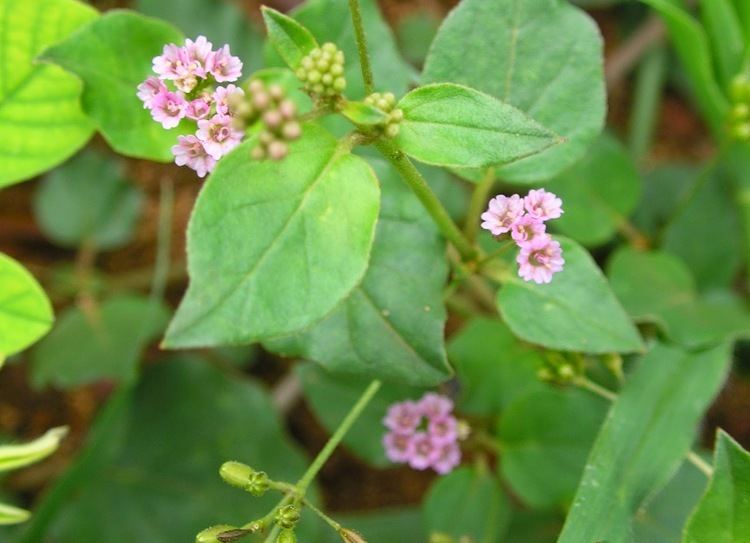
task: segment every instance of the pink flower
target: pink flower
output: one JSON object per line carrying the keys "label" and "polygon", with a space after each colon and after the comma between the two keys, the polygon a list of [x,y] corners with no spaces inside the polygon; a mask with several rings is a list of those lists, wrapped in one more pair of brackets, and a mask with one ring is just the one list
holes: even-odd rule
{"label": "pink flower", "polygon": [[186,108],[186,117],[192,120],[199,120],[207,117],[210,112],[211,107],[211,103],[203,97],[197,98],[189,102]]}
{"label": "pink flower", "polygon": [[545,235],[546,229],[546,225],[541,221],[529,215],[525,215],[516,221],[512,226],[511,231],[511,235],[513,239],[519,246],[529,242],[538,237]]}
{"label": "pink flower", "polygon": [[444,444],[439,448],[438,453],[432,464],[433,469],[440,474],[447,474],[460,464],[461,456],[461,452],[460,448],[456,442],[450,442]]}
{"label": "pink flower", "polygon": [[207,153],[202,142],[194,135],[178,136],[178,144],[172,147],[172,151],[175,157],[175,163],[180,166],[186,165],[196,171],[199,177],[203,177],[213,169],[216,163],[215,159]]}
{"label": "pink flower", "polygon": [[230,84],[225,87],[218,86],[213,94],[213,98],[216,104],[216,112],[219,114],[226,115],[230,114],[229,107],[229,100],[234,96],[244,96],[244,91],[233,84]]}
{"label": "pink flower", "polygon": [[545,234],[544,236],[540,236],[521,246],[517,261],[519,265],[519,276],[528,281],[533,281],[539,284],[548,283],[550,282],[554,274],[562,270],[565,262],[562,256],[560,244],[549,236]]}
{"label": "pink flower", "polygon": [[528,194],[524,199],[524,206],[529,215],[539,220],[544,221],[558,218],[563,214],[562,205],[562,200],[554,194],[543,189],[530,190]]}
{"label": "pink flower", "polygon": [[384,436],[383,443],[387,458],[393,462],[398,463],[404,463],[408,461],[413,454],[414,447],[412,435],[402,434],[395,432],[389,432]]}
{"label": "pink flower", "polygon": [[438,418],[450,415],[453,409],[453,402],[448,398],[439,394],[433,393],[427,393],[422,398],[417,405],[421,413],[428,418]]}
{"label": "pink flower", "polygon": [[403,434],[410,434],[414,432],[420,424],[422,417],[421,413],[416,403],[411,401],[405,401],[394,404],[389,408],[385,418],[383,420],[384,425],[391,430]]}
{"label": "pink flower", "polygon": [[163,89],[160,93],[153,97],[151,104],[151,113],[154,120],[161,123],[164,128],[169,129],[176,127],[179,123],[186,113],[187,103],[181,95]]}
{"label": "pink flower", "polygon": [[458,437],[457,424],[457,420],[452,416],[443,416],[434,418],[429,421],[428,428],[429,434],[439,443],[452,443],[456,441]]}
{"label": "pink flower", "polygon": [[208,41],[205,36],[201,35],[194,41],[190,39],[186,39],[184,48],[185,54],[188,64],[188,68],[201,77],[206,77],[206,66],[208,59],[212,52],[212,43]]}
{"label": "pink flower", "polygon": [[438,459],[440,452],[440,446],[433,438],[430,434],[423,432],[418,432],[412,436],[412,450],[408,460],[409,465],[414,469],[421,470],[427,469]]}
{"label": "pink flower", "polygon": [[138,90],[137,95],[139,99],[143,102],[145,108],[149,110],[152,106],[153,99],[162,92],[167,92],[168,90],[165,84],[158,78],[150,76],[145,81],[138,85],[137,90]]}
{"label": "pink flower", "polygon": [[481,227],[489,231],[496,236],[510,231],[512,226],[524,213],[524,201],[516,194],[509,197],[503,195],[499,195],[490,200],[487,210],[481,216],[482,222]]}
{"label": "pink flower", "polygon": [[188,61],[185,49],[174,44],[168,44],[163,47],[163,51],[162,55],[155,57],[152,62],[152,68],[155,73],[159,75],[161,79],[173,80],[178,78],[182,69],[185,67]]}
{"label": "pink flower", "polygon": [[205,148],[208,153],[217,160],[237,146],[244,134],[233,126],[233,120],[230,116],[217,114],[208,120],[204,119],[198,121],[198,130],[195,135],[202,141]]}
{"label": "pink flower", "polygon": [[212,52],[207,61],[207,69],[214,77],[217,82],[236,81],[241,75],[241,71],[243,65],[239,58],[231,55],[229,45],[225,44],[222,48],[216,51]]}

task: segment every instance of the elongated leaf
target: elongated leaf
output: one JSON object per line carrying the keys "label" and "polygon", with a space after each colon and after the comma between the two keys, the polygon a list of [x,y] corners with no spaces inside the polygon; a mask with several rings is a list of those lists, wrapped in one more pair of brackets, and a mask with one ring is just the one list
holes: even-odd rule
{"label": "elongated leaf", "polygon": [[31,514],[29,511],[12,506],[0,503],[0,525],[9,525],[22,523],[26,521],[30,518]]}
{"label": "elongated leaf", "polygon": [[561,142],[560,138],[517,109],[471,88],[447,83],[424,86],[410,92],[396,106],[403,110],[404,116],[396,142],[404,152],[425,163],[453,167],[475,167],[515,162]]}
{"label": "elongated leaf", "polygon": [[596,25],[585,13],[566,2],[551,0],[463,0],[446,19],[440,29],[427,58],[423,76],[423,83],[448,81],[467,85],[485,92],[523,111],[543,125],[565,139],[564,143],[552,147],[541,153],[501,167],[496,172],[505,181],[529,183],[550,178],[579,160],[603,127],[605,114],[605,96],[602,65],[602,41]]}
{"label": "elongated leaf", "polygon": [[75,35],[46,51],[43,58],[64,68],[80,77],[84,84],[82,102],[84,110],[95,121],[97,128],[114,149],[122,154],[164,162],[172,161],[171,146],[175,144],[178,131],[169,131],[153,120],[136,95],[136,88],[151,72],[152,59],[161,53],[163,45],[170,43],[181,43],[184,39],[180,32],[167,23],[129,11],[113,10],[88,25]]}
{"label": "elongated leaf", "polygon": [[311,32],[293,19],[271,8],[263,6],[262,11],[268,34],[268,39],[287,64],[293,69],[297,68],[301,60],[311,52],[318,45]]}
{"label": "elongated leaf", "polygon": [[382,184],[382,205],[368,270],[363,281],[335,311],[321,322],[298,335],[265,342],[266,347],[281,354],[297,356],[316,361],[335,373],[346,373],[419,385],[433,385],[450,377],[443,343],[446,315],[442,297],[447,271],[444,255],[445,246],[432,221],[415,197],[390,166],[379,160],[372,160]]}
{"label": "elongated leaf", "polygon": [[705,495],[686,526],[684,538],[684,543],[732,543],[750,540],[750,466],[750,454],[721,429],[718,433],[714,462],[714,472]]}
{"label": "elongated leaf", "polygon": [[48,431],[44,435],[29,443],[18,445],[4,445],[0,446],[0,472],[16,469],[35,463],[47,457],[56,451],[61,441],[67,433],[67,428],[63,427],[59,427]]}
{"label": "elongated leaf", "polygon": [[563,271],[555,275],[551,283],[542,285],[524,281],[513,272],[508,274],[497,298],[499,310],[509,327],[518,337],[550,348],[594,353],[642,351],[643,346],[640,336],[610,288],[606,280],[587,251],[571,240],[558,237],[566,263]]}
{"label": "elongated leaf", "polygon": [[255,141],[251,139],[222,160],[204,186],[192,216],[188,232],[189,288],[168,331],[165,344],[170,347],[248,343],[263,338],[295,332],[320,320],[351,292],[364,275],[369,259],[379,207],[379,189],[374,173],[362,159],[351,154],[326,132],[315,125],[306,125],[302,137],[290,146],[290,154],[284,161],[251,161],[247,153]]}
{"label": "elongated leaf", "polygon": [[53,321],[52,307],[45,293],[30,273],[14,260],[0,253],[0,358],[14,354],[24,349],[37,340],[49,330]]}
{"label": "elongated leaf", "polygon": [[730,88],[732,79],[741,72],[746,47],[743,32],[740,21],[731,0],[712,0],[700,2],[700,6],[703,25],[710,40],[715,64],[722,87],[726,90]]}
{"label": "elongated leaf", "polygon": [[598,436],[559,541],[563,543],[578,543],[585,541],[630,542],[633,516],[646,499],[664,486],[678,467],[693,442],[698,422],[723,383],[731,361],[730,351],[726,343],[708,350],[690,353],[677,348],[657,344],[641,361],[626,383]]}
{"label": "elongated leaf", "polygon": [[76,0],[0,0],[0,27],[6,29],[0,35],[0,138],[4,143],[0,151],[0,187],[27,179],[52,167],[69,157],[89,139],[94,128],[81,109],[79,101],[82,86],[79,80],[58,67],[36,63],[35,58],[48,46],[65,38],[78,28],[97,17],[96,10]]}

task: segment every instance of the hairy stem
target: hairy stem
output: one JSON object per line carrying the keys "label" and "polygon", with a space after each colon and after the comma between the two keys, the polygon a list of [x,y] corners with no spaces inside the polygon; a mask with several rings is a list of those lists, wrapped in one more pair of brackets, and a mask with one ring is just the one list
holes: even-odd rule
{"label": "hairy stem", "polygon": [[390,141],[382,139],[374,144],[378,150],[398,171],[429,213],[446,239],[453,244],[464,262],[475,261],[479,255],[477,250],[457,226],[423,177],[410,160]]}
{"label": "hairy stem", "polygon": [[476,185],[471,197],[470,203],[464,228],[464,233],[469,241],[473,242],[476,238],[479,231],[481,213],[486,209],[490,191],[494,185],[495,181],[495,168],[489,167],[483,179]]}
{"label": "hairy stem", "polygon": [[352,18],[359,55],[360,65],[366,94],[371,94],[374,90],[374,84],[372,71],[362,17],[361,8],[358,0],[349,0],[349,5]]}

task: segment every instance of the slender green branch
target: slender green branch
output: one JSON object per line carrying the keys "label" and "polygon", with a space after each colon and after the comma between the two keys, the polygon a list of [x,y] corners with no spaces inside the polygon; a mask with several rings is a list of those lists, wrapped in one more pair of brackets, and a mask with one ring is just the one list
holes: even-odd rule
{"label": "slender green branch", "polygon": [[378,150],[399,172],[403,179],[419,199],[430,214],[445,238],[452,243],[460,255],[462,260],[466,262],[476,260],[479,255],[478,251],[460,230],[437,197],[433,192],[423,177],[410,160],[390,141],[382,139],[374,144]]}
{"label": "slender green branch", "polygon": [[340,532],[342,528],[341,524],[337,522],[318,508],[308,500],[303,498],[303,502],[305,506],[315,513],[333,529],[337,532]]}
{"label": "slender green branch", "polygon": [[363,23],[359,0],[349,0],[349,5],[351,13],[355,34],[359,55],[360,65],[366,93],[368,95],[374,92],[374,83],[372,70],[370,62],[366,38]]}
{"label": "slender green branch", "polygon": [[687,453],[686,458],[692,464],[708,478],[711,478],[713,474],[713,467],[695,452],[691,450]]}
{"label": "slender green branch", "polygon": [[464,227],[464,233],[468,240],[472,242],[476,239],[480,225],[480,217],[482,213],[486,208],[490,192],[495,184],[495,168],[489,167],[483,179],[476,185],[472,194],[466,220]]}

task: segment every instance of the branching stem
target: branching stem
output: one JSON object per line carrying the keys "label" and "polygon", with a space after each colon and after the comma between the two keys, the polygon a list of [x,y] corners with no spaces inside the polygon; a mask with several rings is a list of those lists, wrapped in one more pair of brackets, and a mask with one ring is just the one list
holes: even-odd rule
{"label": "branching stem", "polygon": [[374,92],[374,83],[372,71],[364,28],[359,0],[349,0],[349,5],[353,23],[358,50],[361,70],[365,88],[365,93],[368,95]]}

